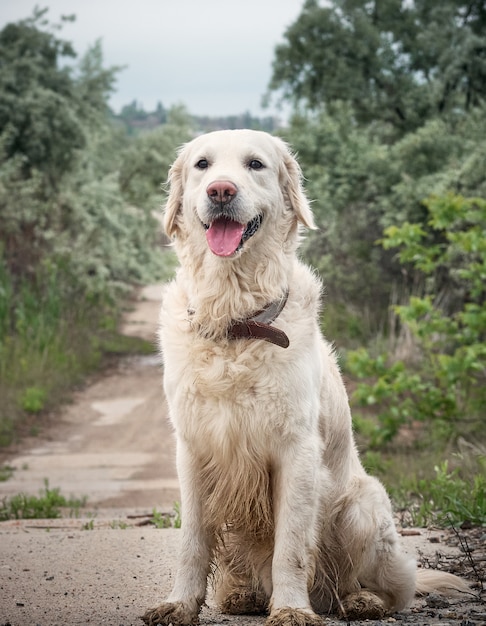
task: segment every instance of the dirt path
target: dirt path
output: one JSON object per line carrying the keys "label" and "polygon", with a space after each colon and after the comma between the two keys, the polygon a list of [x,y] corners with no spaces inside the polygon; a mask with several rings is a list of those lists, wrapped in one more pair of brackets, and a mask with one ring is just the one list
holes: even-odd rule
{"label": "dirt path", "polygon": [[[124,358],[80,391],[75,393],[70,404],[62,410],[55,428],[48,428],[40,437],[23,442],[23,452],[8,459],[8,464],[15,469],[11,478],[0,484],[0,497],[21,492],[37,495],[47,479],[51,488],[59,487],[63,496],[87,497],[87,506],[102,516],[107,508],[112,516],[116,512],[111,509],[151,511],[155,506],[160,510],[170,510],[179,497],[178,483],[175,470],[173,437],[167,418],[167,409],[162,390],[162,374],[158,356]],[[161,285],[152,285],[141,290],[134,309],[128,314],[121,332],[154,341],[160,303]]]}

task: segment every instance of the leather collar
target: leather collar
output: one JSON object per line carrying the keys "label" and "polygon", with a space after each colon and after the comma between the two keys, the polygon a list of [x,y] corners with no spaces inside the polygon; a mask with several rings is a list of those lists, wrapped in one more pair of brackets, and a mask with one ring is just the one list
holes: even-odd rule
{"label": "leather collar", "polygon": [[234,339],[246,338],[251,339],[262,339],[286,349],[290,344],[288,337],[285,332],[272,326],[271,325],[280,314],[285,306],[289,293],[288,288],[281,298],[271,303],[245,320],[232,322],[228,331],[228,337]]}

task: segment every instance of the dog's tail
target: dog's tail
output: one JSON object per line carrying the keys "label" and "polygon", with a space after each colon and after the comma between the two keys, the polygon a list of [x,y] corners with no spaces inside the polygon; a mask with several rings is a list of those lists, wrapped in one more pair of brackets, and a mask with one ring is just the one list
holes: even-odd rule
{"label": "dog's tail", "polygon": [[420,569],[417,571],[416,586],[416,593],[419,595],[425,595],[429,593],[438,593],[446,595],[457,593],[466,593],[471,594],[473,593],[466,581],[455,575],[448,573],[430,569]]}

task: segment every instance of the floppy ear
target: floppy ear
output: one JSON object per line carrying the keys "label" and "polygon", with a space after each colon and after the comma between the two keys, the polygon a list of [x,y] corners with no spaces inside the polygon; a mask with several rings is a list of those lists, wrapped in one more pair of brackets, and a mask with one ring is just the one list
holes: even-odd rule
{"label": "floppy ear", "polygon": [[284,186],[287,192],[290,204],[296,215],[298,220],[305,226],[311,229],[317,229],[310,206],[303,189],[302,180],[303,178],[301,169],[297,161],[286,144],[284,144],[283,165],[283,176]]}
{"label": "floppy ear", "polygon": [[178,218],[182,209],[183,190],[182,175],[183,166],[181,154],[180,154],[171,167],[169,171],[168,181],[169,185],[169,194],[165,208],[164,215],[164,228],[167,235],[171,238],[176,235],[179,229]]}

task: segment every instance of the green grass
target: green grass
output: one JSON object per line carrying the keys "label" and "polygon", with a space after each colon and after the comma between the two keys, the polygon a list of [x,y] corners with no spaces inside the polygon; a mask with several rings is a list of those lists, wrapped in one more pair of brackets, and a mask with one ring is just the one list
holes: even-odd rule
{"label": "green grass", "polygon": [[118,322],[124,301],[115,303],[87,297],[86,294],[72,294],[68,286],[60,281],[48,280],[38,285],[23,283],[14,287],[7,273],[0,271],[0,292],[9,295],[9,300],[0,306],[0,426],[0,446],[6,446],[23,434],[35,435],[42,421],[42,415],[62,402],[71,389],[103,364],[104,357],[114,355],[150,354],[155,351],[154,345],[139,338],[121,336],[117,331]]}
{"label": "green grass", "polygon": [[152,517],[150,521],[157,529],[172,528],[181,528],[181,518],[180,503],[175,501],[174,506],[174,511],[170,513],[159,512],[154,508],[152,512]]}
{"label": "green grass", "polygon": [[44,482],[44,489],[36,496],[29,495],[22,493],[9,497],[4,497],[0,504],[0,521],[16,519],[53,519],[61,517],[67,510],[70,517],[77,517],[81,508],[86,505],[86,498],[67,498],[61,494],[59,488],[50,488],[47,478]]}
{"label": "green grass", "polygon": [[155,345],[151,342],[138,337],[128,336],[119,334],[115,330],[109,333],[105,333],[100,337],[98,345],[102,353],[108,355],[122,356],[127,355],[147,355],[154,354],[155,350]]}
{"label": "green grass", "polygon": [[366,453],[363,458],[366,469],[382,480],[390,495],[403,524],[421,527],[433,525],[441,527],[460,526],[465,523],[475,526],[486,526],[486,456],[469,452],[449,454],[449,459],[436,452],[411,448],[407,450],[395,450],[391,453],[381,454],[375,451]]}
{"label": "green grass", "polygon": [[15,468],[12,467],[8,465],[2,465],[4,466],[0,466],[0,482],[4,482],[8,480],[12,476],[15,469]]}
{"label": "green grass", "polygon": [[461,477],[459,467],[450,471],[448,461],[444,461],[442,464],[434,467],[435,475],[433,479],[419,479],[415,476],[407,481],[403,481],[398,489],[393,490],[392,497],[410,517],[411,522],[414,526],[425,527],[430,525],[445,526],[460,526],[465,523],[475,526],[486,526],[486,473],[479,473],[466,479]]}

